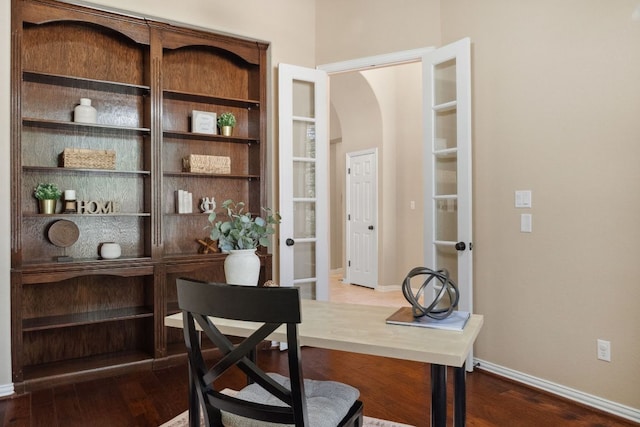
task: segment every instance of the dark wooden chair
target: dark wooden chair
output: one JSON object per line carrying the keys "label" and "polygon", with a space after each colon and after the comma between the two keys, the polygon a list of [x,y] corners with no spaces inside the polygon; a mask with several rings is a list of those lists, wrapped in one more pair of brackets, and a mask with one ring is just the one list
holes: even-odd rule
{"label": "dark wooden chair", "polygon": [[[351,386],[337,382],[303,379],[300,345],[298,338],[298,325],[301,321],[300,297],[298,287],[255,287],[203,282],[182,278],[177,280],[178,299],[184,322],[184,335],[188,353],[190,376],[190,423],[192,427],[199,425],[199,410],[204,408],[205,426],[257,426],[272,423],[311,427],[362,426],[363,406],[358,399],[359,391]],[[288,378],[274,373],[266,373],[255,363],[255,348],[282,324],[286,325],[289,369]],[[255,333],[235,345],[219,330],[211,317],[257,322]],[[221,393],[215,386],[216,379],[233,366],[239,367],[247,376],[249,385],[233,396]],[[207,366],[201,350],[197,324],[222,353],[223,357]]]}

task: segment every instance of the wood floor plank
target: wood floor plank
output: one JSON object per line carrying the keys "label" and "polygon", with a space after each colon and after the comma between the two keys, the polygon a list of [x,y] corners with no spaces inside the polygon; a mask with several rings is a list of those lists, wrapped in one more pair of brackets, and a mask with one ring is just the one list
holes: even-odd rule
{"label": "wood floor plank", "polygon": [[[0,427],[156,427],[186,410],[188,381],[186,363],[179,366],[122,375],[110,378],[56,387],[0,400]],[[305,377],[342,381],[360,389],[365,415],[423,427],[429,426],[430,397],[429,366],[421,363],[305,347],[301,350]],[[639,425],[478,370],[467,375],[467,427],[630,427]],[[260,350],[258,358],[259,364],[271,371],[286,373],[286,361],[280,350]],[[240,389],[246,380],[239,372],[224,376],[218,387]],[[452,387],[449,380],[448,399],[451,403]],[[448,415],[449,424],[452,420],[451,410]]]}
{"label": "wood floor plank", "polygon": [[[68,423],[72,425],[79,425],[85,421],[86,417],[83,413],[78,396],[76,393],[74,384],[70,384],[57,387],[53,389],[53,397],[55,404],[55,418],[51,421],[53,426],[65,425],[60,422]],[[38,415],[39,423],[42,417],[39,413]],[[33,411],[35,405],[32,408]]]}
{"label": "wood floor plank", "polygon": [[[157,373],[145,371],[127,376],[123,379],[126,383],[128,387],[137,387],[136,393],[141,405],[145,408],[144,412],[151,414],[156,426],[160,424],[156,419],[159,421],[169,419],[176,413],[183,404],[179,398],[167,398],[167,391],[176,390],[183,395],[186,393],[186,387],[183,391],[180,386],[176,386],[176,382],[167,381],[166,378],[160,379]],[[180,382],[184,384],[184,378],[186,371],[179,374]],[[126,399],[127,392],[122,392]]]}
{"label": "wood floor plank", "polygon": [[5,427],[30,427],[30,396],[26,395],[27,396],[13,396],[0,400],[0,426]]}
{"label": "wood floor plank", "polygon": [[77,395],[81,397],[80,402],[85,417],[85,423],[94,427],[108,427],[113,426],[130,427],[134,427],[138,425],[135,419],[129,411],[128,405],[123,396],[119,393],[118,386],[122,382],[121,378],[103,378],[92,381],[89,381],[76,384]]}
{"label": "wood floor plank", "polygon": [[118,383],[118,388],[122,397],[126,404],[132,417],[135,421],[134,425],[149,427],[155,427],[161,424],[161,418],[158,412],[156,404],[153,399],[146,391],[141,382],[139,377],[133,377]]}

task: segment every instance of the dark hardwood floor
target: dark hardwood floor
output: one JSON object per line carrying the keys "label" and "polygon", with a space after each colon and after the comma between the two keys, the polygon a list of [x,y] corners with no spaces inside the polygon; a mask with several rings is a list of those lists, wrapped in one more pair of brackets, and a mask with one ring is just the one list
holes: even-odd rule
{"label": "dark hardwood floor", "polygon": [[[141,426],[156,427],[187,409],[187,370],[185,365],[50,388],[0,400],[0,427],[80,427],[128,427]],[[360,389],[366,415],[423,427],[429,425],[429,366],[420,363],[311,348],[303,348],[303,359],[306,378],[329,379],[346,382]],[[479,370],[467,375],[467,425],[472,427],[485,426],[533,427],[556,426],[634,426],[638,425],[511,382]],[[271,370],[287,373],[279,350],[260,350],[259,361]],[[243,378],[239,374],[226,377],[222,386],[237,389],[243,386]],[[451,399],[451,387],[448,392]]]}

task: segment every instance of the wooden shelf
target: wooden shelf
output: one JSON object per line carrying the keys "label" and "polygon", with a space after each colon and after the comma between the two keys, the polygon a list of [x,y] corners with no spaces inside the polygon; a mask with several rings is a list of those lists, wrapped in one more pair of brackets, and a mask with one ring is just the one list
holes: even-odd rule
{"label": "wooden shelf", "polygon": [[[191,217],[208,218],[209,213],[201,212],[185,213],[168,212],[164,213],[165,216],[186,217]],[[249,214],[253,217],[259,216],[259,214],[254,212],[249,212]]]}
{"label": "wooden shelf", "polygon": [[119,367],[127,367],[130,369],[132,365],[141,364],[149,365],[153,360],[152,355],[141,351],[127,351],[123,352],[112,353],[64,361],[38,365],[28,365],[24,367],[24,380],[30,383],[47,382],[49,387],[59,377],[67,376],[71,378],[81,376],[85,376],[86,374],[107,369],[115,370]]}
{"label": "wooden shelf", "polygon": [[171,177],[182,177],[205,178],[212,178],[235,179],[245,179],[250,181],[255,180],[260,180],[260,175],[231,174],[214,174],[200,173],[186,172],[168,171],[163,173],[164,176]]}
{"label": "wooden shelf", "polygon": [[130,308],[125,308],[97,311],[55,316],[50,316],[23,320],[23,332],[28,332],[61,328],[92,324],[134,319],[136,318],[153,317],[153,307],[134,307]]}
{"label": "wooden shelf", "polygon": [[122,170],[100,169],[71,168],[59,167],[32,166],[23,166],[23,171],[46,173],[66,173],[79,174],[77,173],[86,174],[107,174],[130,175],[139,175],[148,176],[152,173],[149,171],[126,171]]}
{"label": "wooden shelf", "polygon": [[197,140],[214,141],[238,143],[251,145],[252,143],[259,144],[259,139],[254,138],[230,136],[225,136],[217,134],[215,135],[189,132],[166,130],[162,133],[165,137],[170,138],[192,140]]}
{"label": "wooden shelf", "polygon": [[22,120],[25,126],[37,127],[53,129],[60,129],[82,131],[92,131],[108,133],[131,134],[150,135],[150,129],[146,128],[119,126],[100,124],[92,124],[55,120],[51,120],[25,117]]}
{"label": "wooden shelf", "polygon": [[184,265],[192,263],[196,263],[197,264],[205,262],[218,262],[226,257],[226,254],[222,253],[199,254],[195,253],[194,254],[174,253],[165,253],[164,260],[166,265]]}
{"label": "wooden shelf", "polygon": [[154,272],[154,265],[151,257],[120,257],[122,258],[105,260],[96,258],[78,259],[68,262],[36,262],[24,263],[21,269],[22,281],[22,286],[31,285],[39,285],[53,283],[75,278],[94,276],[134,277],[145,276],[152,277]]}
{"label": "wooden shelf", "polygon": [[187,101],[210,104],[216,104],[224,106],[243,108],[251,109],[260,107],[260,102],[256,100],[243,99],[213,96],[208,94],[171,90],[164,90],[163,93],[165,99]]}
{"label": "wooden shelf", "polygon": [[41,219],[46,218],[65,219],[70,220],[84,218],[88,218],[97,217],[101,218],[110,217],[149,217],[152,215],[149,213],[127,213],[123,212],[121,213],[117,213],[103,214],[99,213],[93,214],[66,214],[62,213],[56,214],[47,214],[27,213],[23,213],[23,218],[37,218]]}
{"label": "wooden shelf", "polygon": [[125,83],[100,80],[69,76],[25,70],[23,73],[23,79],[24,81],[54,85],[91,90],[95,90],[116,93],[136,95],[148,95],[150,92],[150,86],[137,85]]}

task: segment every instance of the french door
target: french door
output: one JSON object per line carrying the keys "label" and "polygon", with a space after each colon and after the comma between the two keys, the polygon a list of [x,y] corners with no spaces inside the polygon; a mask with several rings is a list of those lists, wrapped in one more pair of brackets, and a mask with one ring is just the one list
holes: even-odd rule
{"label": "french door", "polygon": [[425,266],[436,269],[447,268],[460,290],[459,310],[473,311],[472,263],[471,127],[470,40],[466,38],[441,48],[402,52],[384,57],[367,58],[313,69],[283,64],[279,65],[279,169],[280,211],[283,217],[280,229],[280,280],[282,285],[299,285],[308,298],[328,299],[329,243],[328,228],[328,155],[329,147],[327,114],[328,108],[327,71],[341,72],[374,64],[382,66],[411,61],[421,61],[423,70],[424,188],[425,205],[424,230]]}
{"label": "french door", "polygon": [[329,151],[328,130],[328,107],[327,72],[285,64],[279,64],[279,210],[282,217],[279,242],[280,282],[283,286],[300,286],[303,298],[327,300],[329,293],[328,285],[329,265],[329,223],[328,164]]}
{"label": "french door", "polygon": [[[470,40],[466,38],[423,55],[424,129],[425,229],[425,266],[437,269],[446,268],[460,290],[459,310],[473,312],[472,261],[472,241],[471,106],[470,61]],[[467,362],[467,369],[472,369],[472,353]]]}

